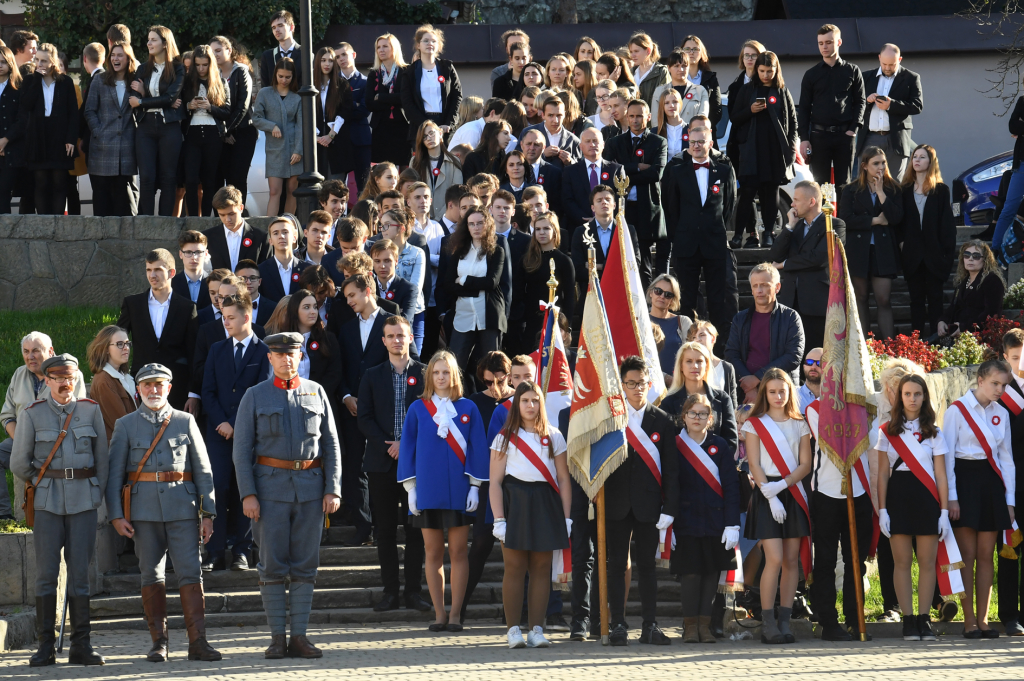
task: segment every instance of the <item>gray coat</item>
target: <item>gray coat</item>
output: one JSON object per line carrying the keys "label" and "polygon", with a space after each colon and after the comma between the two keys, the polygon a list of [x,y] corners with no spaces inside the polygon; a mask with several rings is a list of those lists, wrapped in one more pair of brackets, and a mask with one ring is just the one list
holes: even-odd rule
{"label": "gray coat", "polygon": [[[169,425],[143,468],[142,472],[191,472],[193,480],[178,482],[137,482],[132,486],[131,521],[170,522],[199,518],[201,509],[206,517],[215,515],[214,485],[211,466],[198,426],[190,414],[172,409]],[[128,473],[134,473],[159,430],[159,424],[150,423],[142,414],[149,409],[142,405],[138,410],[117,420],[110,444],[110,470],[106,486],[107,516],[112,520],[124,517],[121,499],[122,486],[128,482]]]}
{"label": "gray coat", "polygon": [[103,82],[102,76],[97,76],[91,83],[84,109],[84,115],[90,130],[89,152],[87,157],[89,174],[100,176],[131,176],[137,173],[135,146],[136,121],[128,101],[131,91],[128,87],[122,101],[118,101],[116,87]]}
{"label": "gray coat", "polygon": [[[253,125],[265,133],[265,146],[266,152],[265,177],[286,178],[302,174],[303,166],[301,162],[293,165],[289,164],[290,154],[302,154],[301,103],[301,97],[292,91],[283,99],[273,87],[264,87],[258,93],[253,110]],[[271,133],[275,126],[281,130],[282,138],[275,138]]]}
{"label": "gray coat", "polygon": [[[34,508],[58,515],[70,515],[98,509],[103,499],[103,486],[108,476],[108,448],[102,414],[98,403],[88,399],[73,400],[66,408],[73,414],[68,433],[52,460],[48,470],[96,468],[96,476],[86,479],[73,479],[43,478],[36,489]],[[20,478],[34,483],[40,469],[52,450],[67,414],[51,397],[33,404],[24,410],[18,420],[11,458],[11,471]]]}
{"label": "gray coat", "polygon": [[[276,387],[272,378],[248,389],[239,405],[233,433],[233,457],[240,498],[255,494],[259,499],[286,502],[306,502],[321,498],[326,494],[340,495],[341,465],[341,447],[327,393],[319,384],[302,378],[297,389],[287,390]],[[294,461],[321,459],[321,467],[304,470],[289,470],[256,464],[257,456]]]}

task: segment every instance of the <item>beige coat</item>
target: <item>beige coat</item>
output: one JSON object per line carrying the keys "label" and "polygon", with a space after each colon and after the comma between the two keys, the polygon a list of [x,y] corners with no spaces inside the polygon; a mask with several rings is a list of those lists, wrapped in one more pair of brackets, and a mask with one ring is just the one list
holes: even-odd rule
{"label": "beige coat", "polygon": [[[16,369],[8,386],[2,409],[0,413],[0,423],[5,427],[9,421],[17,421],[24,409],[36,401],[45,399],[50,396],[50,391],[44,382],[38,393],[35,392],[33,378],[25,365]],[[76,399],[86,398],[85,384],[83,374],[78,370],[75,392]]]}
{"label": "beige coat", "polygon": [[[690,99],[684,97],[682,109],[679,113],[684,124],[688,125],[691,118],[697,115],[709,115],[709,100],[707,91],[703,86],[690,84],[689,88],[693,95]],[[657,131],[660,100],[663,92],[672,87],[670,82],[657,88],[654,93],[651,108],[651,128]]]}

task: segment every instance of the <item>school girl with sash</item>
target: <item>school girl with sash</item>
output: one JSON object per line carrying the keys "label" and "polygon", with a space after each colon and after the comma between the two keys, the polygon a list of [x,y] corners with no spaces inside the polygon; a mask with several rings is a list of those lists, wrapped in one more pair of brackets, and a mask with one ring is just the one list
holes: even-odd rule
{"label": "school girl with sash", "polygon": [[1016,473],[1010,443],[1011,439],[1009,414],[999,401],[1011,389],[1006,386],[1013,380],[1009,367],[1001,360],[988,360],[979,368],[975,386],[948,408],[944,415],[943,432],[948,452],[945,463],[949,492],[949,516],[965,565],[961,572],[967,591],[962,603],[964,615],[964,638],[998,638],[999,633],[988,625],[988,612],[994,575],[993,557],[998,533],[1013,529]]}
{"label": "school girl with sash", "polygon": [[[790,629],[792,607],[802,564],[805,575],[810,573],[810,528],[808,499],[800,482],[811,470],[810,431],[798,408],[794,387],[788,374],[780,369],[772,367],[762,377],[751,415],[742,427],[750,472],[758,488],[753,494],[745,530],[746,538],[761,540],[765,558],[760,587],[762,610],[762,642],[770,644],[792,643],[796,640]],[[777,623],[774,612],[777,584],[780,598]]]}
{"label": "school girl with sash", "polygon": [[[422,529],[425,548],[426,577],[435,612],[435,622],[428,627],[432,631],[462,631],[462,604],[468,580],[467,544],[470,527],[479,504],[479,486],[488,480],[488,455],[485,431],[479,411],[472,401],[462,396],[461,373],[453,355],[446,351],[438,351],[431,359],[424,372],[423,395],[408,410],[400,443],[397,476],[407,490],[413,526]],[[450,616],[446,613],[443,564],[446,529],[448,534],[447,546],[450,558],[452,607]]]}
{"label": "school girl with sash", "polygon": [[[889,538],[894,561],[894,584],[903,615],[903,640],[937,640],[930,626],[930,606],[937,579],[943,599],[957,599],[964,593],[959,571],[962,564],[948,516],[946,463],[947,445],[937,424],[924,377],[916,373],[901,378],[888,422],[881,425],[876,448],[879,453],[879,522],[881,532]],[[919,567],[918,608],[914,611],[911,567],[916,549]]]}
{"label": "school girl with sash", "polygon": [[[569,582],[572,567],[569,536],[571,531],[571,493],[565,441],[558,429],[548,423],[542,390],[533,380],[524,380],[517,387],[506,424],[491,444],[490,459],[490,502],[494,517],[494,535],[502,544],[504,567],[502,596],[509,648],[546,647],[550,645],[543,632],[543,623],[552,581],[561,584]],[[527,597],[529,632],[525,641],[519,626],[522,614],[524,581],[527,571],[532,576]]]}
{"label": "school girl with sash", "polygon": [[[725,439],[713,433],[715,415],[710,401],[704,394],[696,393],[688,396],[681,409],[684,427],[673,440],[681,458],[679,465],[679,505],[675,515],[671,570],[680,576],[682,609],[684,626],[683,643],[716,643],[710,627],[713,601],[718,587],[731,588],[737,577],[723,584],[723,573],[741,569],[738,547],[740,531],[739,483],[731,450]],[[742,576],[737,580],[742,590]]]}

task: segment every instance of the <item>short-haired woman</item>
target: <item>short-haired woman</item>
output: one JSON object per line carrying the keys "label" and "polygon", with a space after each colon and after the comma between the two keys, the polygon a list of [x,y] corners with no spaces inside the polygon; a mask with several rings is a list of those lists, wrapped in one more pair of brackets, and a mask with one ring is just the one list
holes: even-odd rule
{"label": "short-haired woman", "polygon": [[267,215],[277,216],[281,207],[282,192],[286,194],[283,212],[294,213],[296,202],[293,192],[298,187],[298,176],[302,171],[301,99],[297,93],[299,88],[299,74],[294,61],[285,57],[276,63],[273,73],[273,85],[261,88],[257,96],[253,112],[253,124],[265,134],[266,161],[265,170],[269,188]]}
{"label": "short-haired woman", "polygon": [[987,317],[1001,314],[1005,285],[1002,273],[988,244],[978,239],[974,239],[961,246],[958,259],[954,297],[938,325],[938,336],[956,336],[963,332],[972,332],[982,325]]}
{"label": "short-haired woman", "polygon": [[125,329],[114,325],[109,325],[102,328],[88,346],[87,351],[88,362],[93,376],[90,392],[90,398],[99,404],[103,417],[108,443],[112,436],[115,421],[137,409],[135,381],[129,372],[129,361],[132,344]]}

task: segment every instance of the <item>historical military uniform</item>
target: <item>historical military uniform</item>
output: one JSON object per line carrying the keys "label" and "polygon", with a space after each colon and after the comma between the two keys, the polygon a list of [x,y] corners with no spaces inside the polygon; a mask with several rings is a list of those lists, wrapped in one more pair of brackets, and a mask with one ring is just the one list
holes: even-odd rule
{"label": "historical military uniform", "polygon": [[[75,399],[72,391],[70,402],[62,406],[52,395],[27,407],[19,418],[12,451],[11,469],[14,474],[36,486],[34,502],[34,545],[36,564],[35,587],[39,649],[29,662],[33,666],[43,666],[55,663],[54,651],[58,579],[63,548],[68,580],[68,605],[72,630],[69,662],[77,664],[103,664],[103,658],[94,652],[90,644],[90,600],[89,567],[95,551],[97,511],[103,499],[103,488],[108,472],[108,449],[102,415],[97,403],[87,399]],[[57,378],[75,378],[78,360],[67,353],[46,359],[42,366],[43,374]],[[43,477],[38,474],[52,451],[53,457]]]}
{"label": "historical military uniform", "polygon": [[[190,660],[219,660],[222,656],[206,642],[200,547],[200,518],[215,515],[213,477],[205,445],[193,416],[166,404],[156,412],[141,402],[139,409],[116,422],[110,445],[110,472],[106,488],[107,509],[111,520],[125,518],[121,495],[124,484],[131,484],[130,522],[134,530],[133,540],[142,575],[142,599],[154,647],[146,657],[155,662],[166,660],[168,650],[167,611],[165,581],[166,556],[170,554],[176,576],[188,635]],[[146,364],[135,378],[140,386],[145,381],[172,380],[171,370],[159,364]],[[159,437],[149,456],[144,456]]]}
{"label": "historical military uniform", "polygon": [[[305,638],[319,561],[320,531],[324,524],[323,500],[326,494],[341,495],[341,447],[327,393],[318,383],[297,377],[287,380],[275,377],[249,388],[238,409],[234,430],[233,458],[241,499],[254,494],[260,505],[259,519],[252,522],[254,541],[259,545],[259,585],[273,640],[266,653],[267,658],[283,657],[285,653],[285,612],[290,610],[292,638],[286,649],[292,657],[319,657],[323,654]],[[301,334],[283,333],[266,338],[272,352],[289,352],[301,349],[303,341]],[[290,599],[286,605],[285,579],[290,579]]]}

